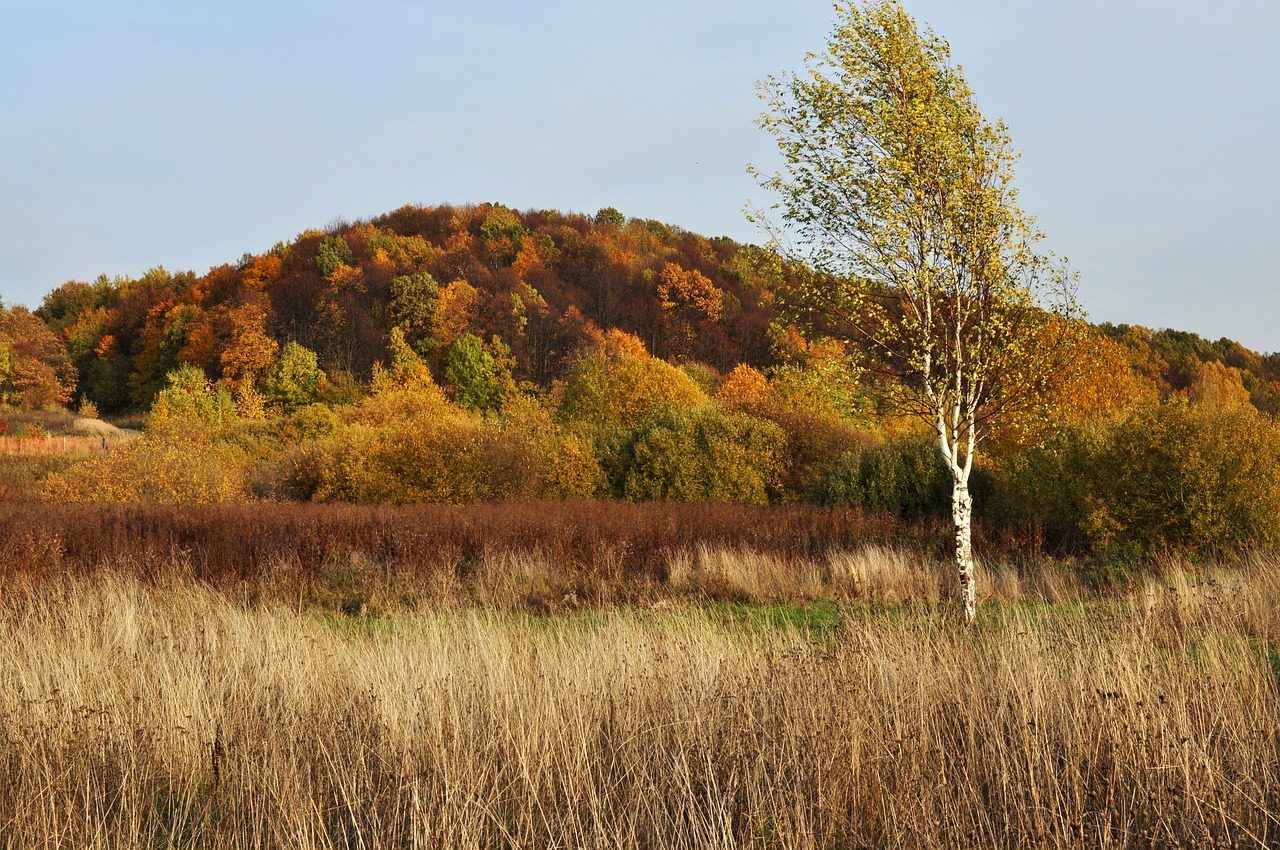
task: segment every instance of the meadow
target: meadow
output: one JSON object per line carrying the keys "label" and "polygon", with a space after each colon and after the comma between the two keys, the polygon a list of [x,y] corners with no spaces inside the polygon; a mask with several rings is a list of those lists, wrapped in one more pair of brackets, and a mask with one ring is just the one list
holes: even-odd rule
{"label": "meadow", "polygon": [[[857,517],[756,512],[747,543],[717,538],[748,509],[651,506],[578,507],[579,522],[620,541],[608,552],[590,534],[537,537],[541,522],[567,521],[550,506],[523,514],[486,507],[433,515],[377,508],[260,514],[229,539],[258,555],[238,574],[215,563],[233,550],[198,551],[200,529],[229,521],[226,515],[134,508],[107,515],[82,510],[5,506],[0,614],[0,847],[256,847],[1266,847],[1280,842],[1280,569],[1262,556],[1197,567],[1171,561],[1104,588],[1073,569],[1010,564],[987,569],[980,625],[961,627],[939,560],[919,546],[858,544]],[[420,527],[397,546],[380,534],[399,525]]]}

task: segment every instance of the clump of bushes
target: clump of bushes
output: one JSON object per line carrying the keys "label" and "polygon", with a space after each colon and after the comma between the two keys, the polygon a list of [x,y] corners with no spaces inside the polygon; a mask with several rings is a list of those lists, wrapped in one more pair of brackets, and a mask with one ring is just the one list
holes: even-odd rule
{"label": "clump of bushes", "polygon": [[282,437],[290,443],[301,443],[330,436],[339,429],[340,421],[335,412],[327,405],[316,403],[300,408],[290,415],[284,418],[281,428]]}
{"label": "clump of bushes", "polygon": [[1222,554],[1280,545],[1280,431],[1272,420],[1249,406],[1221,407],[1173,399],[1163,404],[1150,406],[1113,423],[1087,423],[1062,430],[1045,444],[1009,458],[997,483],[993,518],[1016,527],[1038,529],[1049,543],[1105,551],[1121,548],[1142,556],[1168,549],[1205,554]]}
{"label": "clump of bushes", "polygon": [[[631,501],[775,503],[803,498],[822,506],[854,507],[868,516],[914,520],[946,517],[950,505],[951,480],[930,435],[921,433],[876,437],[847,417],[783,403],[765,375],[740,366],[719,382],[714,402],[687,372],[651,356],[634,336],[612,330],[573,362],[565,382],[545,399],[532,398],[508,386],[492,410],[452,400],[400,333],[393,333],[389,365],[376,367],[367,391],[340,403],[315,401],[321,377],[301,367],[309,388],[256,413],[245,412],[224,384],[212,384],[197,366],[182,366],[169,374],[154,403],[144,437],[48,473],[41,496],[51,502],[213,503],[262,498],[324,502],[453,504],[610,496]],[[1280,426],[1248,404],[1234,384],[1235,402],[1200,391],[1132,408],[1109,419],[1080,419],[1042,431],[1035,441],[1008,441],[976,471],[972,484],[985,533],[1003,541],[1113,557],[1146,557],[1170,550],[1213,555],[1280,546]]]}
{"label": "clump of bushes", "polygon": [[891,438],[881,444],[847,452],[840,457],[832,469],[815,483],[810,491],[810,500],[822,505],[858,507],[874,512],[883,512],[900,517],[917,517],[941,515],[950,509],[952,482],[936,443],[927,435],[905,435]]}
{"label": "clump of bushes", "polygon": [[558,409],[560,420],[566,425],[586,429],[616,429],[628,431],[668,409],[691,409],[708,403],[707,395],[688,374],[660,359],[649,356],[639,339],[619,332],[605,335],[598,350],[585,353],[576,361],[561,391]]}
{"label": "clump of bushes", "polygon": [[230,393],[224,387],[212,385],[200,368],[187,364],[167,374],[165,387],[158,393],[151,409],[149,419],[152,423],[169,422],[186,422],[197,427],[201,426],[214,427],[232,422],[236,416],[236,405]]}
{"label": "clump of bushes", "polygon": [[532,402],[522,402],[504,417],[483,417],[451,405],[437,386],[426,384],[405,387],[389,384],[346,414],[345,420],[332,427],[317,420],[309,430],[314,438],[290,450],[279,464],[276,495],[323,502],[459,504],[480,501],[594,496],[600,476],[598,463],[584,440],[557,432],[549,415]]}
{"label": "clump of bushes", "polygon": [[690,410],[672,411],[645,421],[630,434],[612,459],[612,484],[615,494],[631,500],[714,501],[765,504],[778,495],[786,442],[783,431],[774,423],[742,413],[729,412],[711,405]]}
{"label": "clump of bushes", "polygon": [[204,504],[243,501],[247,498],[245,469],[239,458],[226,447],[204,441],[194,442],[177,431],[163,430],[131,441],[95,455],[47,478],[40,493],[44,501],[63,503],[103,503]]}
{"label": "clump of bushes", "polygon": [[837,467],[846,462],[848,455],[856,456],[875,442],[875,438],[866,432],[855,429],[847,420],[803,410],[789,409],[776,405],[766,405],[758,409],[757,415],[768,419],[781,428],[786,437],[786,452],[782,482],[783,499],[799,500],[810,496],[832,472]]}
{"label": "clump of bushes", "polygon": [[239,421],[234,400],[225,388],[211,384],[200,369],[186,364],[169,373],[153,404],[145,436],[120,443],[46,478],[40,493],[43,501],[67,503],[86,502],[176,504],[206,504],[247,500],[247,447],[258,437],[250,432],[254,424]]}

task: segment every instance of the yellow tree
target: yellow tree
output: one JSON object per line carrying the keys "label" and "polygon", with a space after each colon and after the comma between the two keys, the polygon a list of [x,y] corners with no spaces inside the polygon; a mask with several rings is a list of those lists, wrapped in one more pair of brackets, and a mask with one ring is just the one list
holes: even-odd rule
{"label": "yellow tree", "polygon": [[724,312],[724,292],[715,286],[711,280],[697,270],[685,270],[675,263],[667,262],[658,277],[657,293],[669,341],[679,355],[686,356],[691,352],[693,342],[700,330],[721,320]]}
{"label": "yellow tree", "polygon": [[951,64],[948,44],[927,29],[922,30],[896,0],[837,6],[838,21],[823,53],[809,56],[804,72],[766,80],[760,90],[768,106],[759,123],[776,138],[786,166],[761,181],[780,196],[781,221],[752,215],[771,229],[777,249],[804,257],[816,270],[786,295],[811,326],[860,346],[870,368],[894,379],[880,382],[889,402],[922,416],[933,430],[952,480],[955,553],[966,622],[977,618],[971,536],[972,497],[967,487],[976,449],[989,421],[1027,395],[1056,346],[1043,344],[1044,306],[1066,315],[1075,312],[1071,288],[1031,250],[1037,237],[1030,219],[1020,211],[1012,182],[1015,157],[1005,126],[984,119],[960,70]]}
{"label": "yellow tree", "polygon": [[6,309],[0,304],[0,403],[35,409],[68,402],[71,398],[76,384],[76,371],[61,341],[42,319],[20,306]]}
{"label": "yellow tree", "polygon": [[1250,405],[1250,394],[1243,383],[1241,370],[1216,361],[1211,360],[1202,364],[1187,391],[1188,398],[1195,402],[1223,409],[1240,408]]}
{"label": "yellow tree", "polygon": [[715,393],[715,400],[728,409],[756,412],[768,406],[771,401],[771,390],[767,377],[756,369],[746,364],[739,364],[725,376]]}
{"label": "yellow tree", "polygon": [[706,404],[707,398],[701,389],[683,372],[660,359],[651,357],[640,340],[634,336],[615,329],[600,335],[592,349],[585,352],[578,358],[563,388],[558,413],[564,423],[580,423],[589,427],[612,428],[629,431],[664,409],[690,409]]}
{"label": "yellow tree", "polygon": [[1128,415],[1140,407],[1158,400],[1157,388],[1134,368],[1128,351],[1124,345],[1082,324],[1073,329],[1056,327],[1056,321],[1045,328],[1048,340],[1065,338],[1069,344],[1070,366],[1045,377],[1031,402],[1008,412],[992,430],[988,444],[994,453],[1005,453],[1041,444],[1057,431],[1089,421],[1113,421]]}
{"label": "yellow tree", "polygon": [[442,349],[447,347],[473,328],[475,310],[480,297],[479,291],[467,281],[459,279],[440,289],[435,301],[433,313],[430,323],[432,340],[436,346]]}

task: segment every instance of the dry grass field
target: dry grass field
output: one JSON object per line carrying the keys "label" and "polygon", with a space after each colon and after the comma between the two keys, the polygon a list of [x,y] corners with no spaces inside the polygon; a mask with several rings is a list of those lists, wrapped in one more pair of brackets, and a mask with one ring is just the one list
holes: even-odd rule
{"label": "dry grass field", "polygon": [[[194,580],[180,570],[140,576],[137,563],[55,572],[37,583],[12,572],[0,587],[0,846],[8,848],[642,847],[646,848],[1265,847],[1280,844],[1280,568],[1259,558],[1226,570],[1150,578],[1121,595],[1093,596],[1063,579],[1038,585],[1010,571],[988,583],[981,626],[965,630],[938,596],[940,580],[924,561],[887,549],[848,550],[802,569],[775,556],[704,546],[672,557],[667,592],[642,605],[571,608],[547,616],[502,603],[501,584],[532,581],[547,562],[509,554],[483,563],[494,601],[465,600],[351,616],[307,600],[253,599]],[[734,598],[808,599],[804,602],[710,602],[705,587]]]}

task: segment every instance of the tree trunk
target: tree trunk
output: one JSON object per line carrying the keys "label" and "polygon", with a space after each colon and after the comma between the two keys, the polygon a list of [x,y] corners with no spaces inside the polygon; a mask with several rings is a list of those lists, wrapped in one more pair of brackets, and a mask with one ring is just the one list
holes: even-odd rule
{"label": "tree trunk", "polygon": [[953,485],[953,517],[955,532],[955,554],[959,580],[961,600],[963,604],[965,624],[971,625],[976,622],[976,595],[975,566],[973,561],[971,535],[972,497],[967,488],[967,484],[956,481]]}

